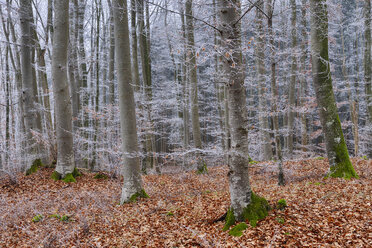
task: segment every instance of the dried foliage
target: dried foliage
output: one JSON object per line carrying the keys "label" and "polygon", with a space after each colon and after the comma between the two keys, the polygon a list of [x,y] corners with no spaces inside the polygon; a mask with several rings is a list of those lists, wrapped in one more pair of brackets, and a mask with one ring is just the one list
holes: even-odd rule
{"label": "dried foliage", "polygon": [[[347,180],[321,177],[328,171],[328,161],[311,159],[284,163],[287,185],[283,187],[277,186],[276,165],[272,162],[251,165],[252,187],[254,192],[265,197],[273,207],[281,199],[285,199],[288,206],[282,210],[274,208],[264,220],[258,222],[256,227],[239,228],[243,234],[240,238],[232,236],[222,230],[224,222],[213,222],[226,212],[229,206],[227,171],[226,166],[210,168],[208,174],[198,175],[194,172],[144,176],[145,188],[150,198],[119,206],[121,183],[118,179],[94,180],[94,173],[86,173],[77,179],[76,183],[70,184],[50,179],[52,169],[41,169],[29,176],[18,175],[17,184],[0,185],[0,247],[307,247],[372,247],[372,198],[371,160],[353,159],[353,164],[361,179]],[[31,221],[37,214],[44,217],[38,222]],[[63,221],[53,216],[69,216],[68,221]]]}

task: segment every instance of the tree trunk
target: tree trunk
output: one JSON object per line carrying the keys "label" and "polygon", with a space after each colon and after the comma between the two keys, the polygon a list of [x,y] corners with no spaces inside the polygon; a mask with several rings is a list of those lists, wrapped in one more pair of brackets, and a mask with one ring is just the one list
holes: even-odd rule
{"label": "tree trunk", "polygon": [[72,114],[71,101],[67,76],[67,58],[69,29],[69,0],[60,0],[55,2],[54,32],[53,45],[52,65],[53,87],[55,106],[57,140],[58,154],[56,170],[55,171],[60,175],[57,177],[65,178],[70,177],[70,173],[72,173],[75,167],[74,160],[72,124]]}
{"label": "tree trunk", "polygon": [[137,47],[138,43],[137,40],[136,21],[137,1],[138,0],[131,0],[131,29],[132,45],[131,43],[132,49],[132,58],[133,62],[132,63],[132,67],[133,79],[135,87],[135,91],[138,92],[140,91],[140,79],[139,75],[138,56],[138,51]]}
{"label": "tree trunk", "polygon": [[205,168],[203,156],[201,151],[202,147],[202,142],[201,137],[199,115],[199,111],[197,79],[197,70],[195,46],[194,37],[194,30],[192,6],[193,3],[192,0],[186,0],[185,7],[186,25],[187,47],[187,57],[189,73],[188,75],[191,88],[190,87],[191,107],[191,114],[192,130],[194,145],[197,150],[196,155],[197,155],[198,171],[203,172],[204,168]]}
{"label": "tree trunk", "polygon": [[[267,112],[266,83],[265,55],[265,45],[263,25],[263,16],[262,12],[258,9],[256,9],[256,29],[257,27],[256,40],[255,52],[256,58],[258,87],[259,95],[259,105],[258,110],[260,133],[260,138],[261,148],[260,159],[265,161],[272,159],[273,155],[272,150],[269,129],[269,124],[266,112]],[[265,8],[262,0],[258,5],[261,10]]]}
{"label": "tree trunk", "polygon": [[311,42],[312,68],[313,80],[322,127],[325,138],[326,148],[330,166],[330,171],[327,176],[336,177],[341,177],[345,178],[358,177],[351,163],[341,127],[341,123],[338,114],[332,84],[330,67],[328,53],[328,25],[327,8],[325,0],[310,0],[311,18]]}
{"label": "tree trunk", "polygon": [[[229,119],[231,134],[231,144],[229,166],[229,183],[231,204],[231,208],[227,216],[225,228],[234,223],[230,219],[241,221],[248,219],[254,226],[257,220],[267,215],[268,203],[262,198],[258,199],[252,192],[249,179],[248,130],[246,100],[244,82],[244,67],[242,62],[240,32],[240,25],[236,23],[240,15],[240,0],[218,0],[221,36],[221,42],[222,50],[225,76],[224,80],[227,86],[229,107],[230,108]],[[247,211],[256,215],[257,211],[262,211],[263,215],[259,217],[255,216],[247,216]],[[259,210],[253,207],[255,200],[262,201],[263,205],[259,204]]]}
{"label": "tree trunk", "polygon": [[[302,0],[301,16],[302,32],[302,39],[301,48],[302,52],[301,57],[301,72],[302,72],[300,80],[300,105],[301,107],[305,107],[306,103],[305,98],[308,96],[306,95],[307,89],[307,79],[306,81],[307,75],[306,76],[307,71],[307,67],[308,68],[306,63],[308,44],[307,26],[306,17],[306,8],[307,0]],[[301,113],[300,112],[301,126],[301,136],[302,150],[303,152],[307,152],[307,148],[309,141],[309,139],[307,131],[307,120],[305,111]]]}
{"label": "tree trunk", "polygon": [[367,110],[367,136],[368,134],[367,143],[367,154],[369,158],[372,158],[372,78],[371,55],[371,44],[372,46],[371,39],[371,0],[365,0],[364,13],[364,34],[365,38],[364,63],[364,70],[365,90]]}
{"label": "tree trunk", "polygon": [[124,177],[124,183],[120,202],[124,203],[135,200],[138,197],[145,197],[147,196],[143,189],[139,160],[135,109],[135,105],[132,85],[131,72],[130,49],[129,38],[128,21],[127,4],[126,0],[113,0],[113,8],[115,35],[115,56],[117,68],[120,113],[121,133],[124,159],[122,173]]}
{"label": "tree trunk", "polygon": [[287,149],[288,155],[290,158],[294,156],[293,155],[294,130],[295,104],[296,99],[295,95],[296,87],[297,62],[296,55],[297,42],[296,21],[296,0],[291,0],[290,2],[292,11],[291,18],[291,41],[292,59],[291,72],[289,89],[288,106],[288,126]]}
{"label": "tree trunk", "polygon": [[114,27],[113,12],[111,2],[112,1],[108,0],[109,5],[110,21],[110,32],[109,30],[110,36],[109,42],[110,44],[109,51],[109,55],[108,76],[109,90],[108,95],[108,104],[114,105],[115,101],[115,94],[114,79],[115,59],[115,46]]}
{"label": "tree trunk", "polygon": [[36,159],[36,156],[39,156],[38,152],[41,152],[40,147],[33,139],[33,131],[39,132],[41,131],[38,124],[38,113],[36,109],[36,104],[37,92],[34,86],[34,81],[31,46],[33,45],[32,38],[32,28],[31,26],[33,18],[32,15],[32,9],[31,2],[26,0],[22,0],[20,3],[20,23],[22,36],[21,37],[21,60],[22,82],[22,99],[24,106],[24,119],[26,135],[26,147],[29,158],[26,164],[28,170],[32,165],[32,160]]}

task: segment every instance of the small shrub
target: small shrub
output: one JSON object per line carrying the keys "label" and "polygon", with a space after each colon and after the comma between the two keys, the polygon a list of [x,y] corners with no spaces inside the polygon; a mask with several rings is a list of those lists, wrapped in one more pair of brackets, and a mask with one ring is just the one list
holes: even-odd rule
{"label": "small shrub", "polygon": [[277,204],[277,208],[281,210],[285,209],[287,206],[286,200],[284,199],[280,199]]}
{"label": "small shrub", "polygon": [[32,218],[32,222],[37,223],[35,222],[39,222],[44,218],[43,215],[39,214],[40,215],[37,215]]}

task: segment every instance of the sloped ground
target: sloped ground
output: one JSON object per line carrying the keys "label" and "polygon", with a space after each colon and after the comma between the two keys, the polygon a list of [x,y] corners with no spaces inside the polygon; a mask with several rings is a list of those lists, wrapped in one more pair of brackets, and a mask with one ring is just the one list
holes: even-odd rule
{"label": "sloped ground", "polygon": [[[327,161],[314,159],[288,162],[284,165],[287,182],[286,187],[278,187],[276,181],[276,166],[272,163],[261,163],[254,165],[250,172],[253,190],[267,199],[272,206],[281,198],[286,199],[288,207],[282,211],[273,209],[265,220],[259,222],[256,228],[248,228],[241,237],[233,237],[222,231],[223,222],[212,223],[225,212],[229,205],[227,174],[227,166],[210,168],[208,175],[197,175],[193,172],[161,175],[150,175],[144,177],[146,191],[152,197],[139,202],[118,206],[121,183],[118,179],[100,180],[93,179],[94,174],[86,173],[73,184],[68,184],[50,179],[51,169],[43,169],[28,177],[18,176],[18,185],[12,185],[4,181],[0,185],[0,247],[184,247],[372,247],[372,162],[353,158],[353,164],[361,179],[348,181],[340,179],[323,179],[322,175],[328,170]],[[52,217],[52,213],[70,216],[69,221],[62,221]],[[40,214],[44,217],[40,222],[32,222],[33,217]]]}

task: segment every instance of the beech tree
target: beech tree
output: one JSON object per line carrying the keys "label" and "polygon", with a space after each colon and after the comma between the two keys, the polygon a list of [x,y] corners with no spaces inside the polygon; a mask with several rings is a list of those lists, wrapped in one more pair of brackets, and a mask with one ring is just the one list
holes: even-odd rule
{"label": "beech tree", "polygon": [[314,85],[320,118],[325,138],[326,148],[330,166],[330,170],[328,176],[334,177],[351,178],[356,178],[358,177],[351,163],[343,134],[335,100],[332,83],[328,50],[328,28],[327,5],[325,0],[310,0],[311,18],[311,43],[312,65],[312,73]]}
{"label": "beech tree", "polygon": [[26,174],[30,174],[31,170],[36,170],[31,166],[35,166],[32,161],[41,155],[41,146],[37,143],[33,137],[33,132],[40,132],[41,123],[40,122],[39,114],[36,108],[37,97],[37,89],[34,84],[33,65],[32,61],[33,37],[32,32],[33,18],[31,2],[26,0],[22,0],[20,3],[20,11],[21,41],[21,59],[22,85],[22,94],[24,121],[26,136],[26,149],[31,159],[26,160]]}
{"label": "beech tree", "polygon": [[251,189],[249,178],[249,164],[250,158],[248,154],[248,130],[246,100],[244,81],[244,67],[241,54],[241,51],[240,0],[218,0],[218,10],[220,23],[219,27],[221,34],[221,46],[223,57],[223,70],[225,74],[225,81],[227,89],[227,97],[229,105],[229,121],[231,136],[231,146],[229,154],[229,174],[228,172],[231,207],[226,216],[226,223],[224,229],[227,230],[236,220],[239,221],[249,220],[252,226],[255,226],[257,221],[265,217],[269,208],[269,206],[266,200],[254,194]]}
{"label": "beech tree", "polygon": [[52,64],[53,89],[55,105],[55,116],[57,140],[57,163],[55,171],[52,176],[55,180],[62,179],[68,182],[73,182],[77,173],[75,169],[74,153],[73,149],[72,118],[72,113],[71,98],[67,74],[68,68],[67,61],[69,30],[69,0],[59,0],[54,3],[55,8],[54,25]]}
{"label": "beech tree", "polygon": [[143,184],[141,176],[136,121],[134,96],[132,84],[129,35],[128,24],[128,19],[127,0],[113,0],[112,3],[114,20],[115,40],[115,63],[117,67],[117,74],[120,114],[121,132],[123,155],[123,161],[122,172],[124,179],[124,183],[122,191],[120,203],[124,203],[132,201],[139,197],[148,197],[143,188]]}

